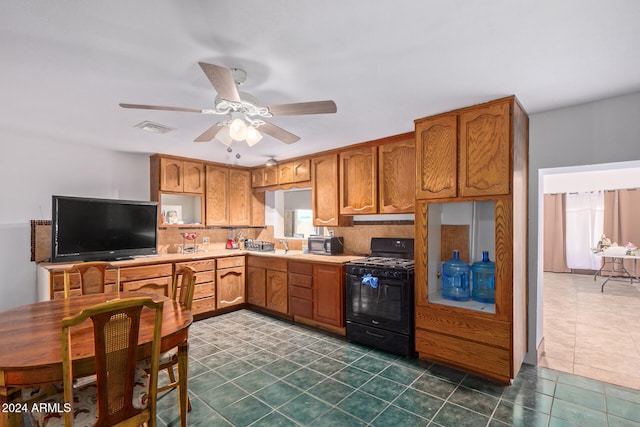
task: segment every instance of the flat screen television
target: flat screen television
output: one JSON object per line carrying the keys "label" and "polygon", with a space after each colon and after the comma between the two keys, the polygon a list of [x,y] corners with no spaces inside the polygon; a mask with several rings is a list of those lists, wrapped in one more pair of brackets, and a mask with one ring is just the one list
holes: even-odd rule
{"label": "flat screen television", "polygon": [[53,195],[52,200],[52,231],[51,262],[84,261],[95,261],[99,260],[110,261],[157,254],[157,202],[120,200],[61,196]]}

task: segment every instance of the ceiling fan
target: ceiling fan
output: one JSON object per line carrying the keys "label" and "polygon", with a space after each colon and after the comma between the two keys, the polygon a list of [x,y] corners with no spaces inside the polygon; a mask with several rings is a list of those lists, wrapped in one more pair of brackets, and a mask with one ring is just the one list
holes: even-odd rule
{"label": "ceiling fan", "polygon": [[227,116],[227,119],[213,125],[194,140],[196,142],[206,142],[216,138],[228,146],[235,140],[240,141],[245,140],[251,146],[258,142],[262,137],[259,130],[285,143],[289,144],[298,141],[300,137],[262,119],[265,118],[292,115],[336,113],[337,107],[333,100],[260,106],[256,98],[250,94],[238,91],[236,86],[242,85],[246,79],[246,72],[241,69],[224,67],[217,65],[199,62],[200,66],[218,94],[215,99],[215,105],[213,109],[200,109],[164,106],[120,103],[121,107],[125,108],[176,111]]}

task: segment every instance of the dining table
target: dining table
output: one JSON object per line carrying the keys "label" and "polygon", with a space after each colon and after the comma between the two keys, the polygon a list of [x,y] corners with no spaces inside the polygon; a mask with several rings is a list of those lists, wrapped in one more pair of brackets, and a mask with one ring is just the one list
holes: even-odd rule
{"label": "dining table", "polygon": [[[122,292],[85,295],[39,302],[0,311],[0,427],[22,426],[22,412],[30,410],[28,406],[19,404],[22,388],[62,382],[61,335],[61,322],[64,318],[77,315],[85,308],[112,300],[133,297],[150,297],[155,301],[164,301],[162,324],[161,353],[178,347],[178,376],[186,381],[188,369],[188,330],[193,321],[192,312],[178,302],[164,296],[142,292]],[[95,374],[94,358],[93,327],[91,322],[86,322],[71,329],[72,366],[74,377],[85,377]],[[143,360],[150,356],[154,317],[154,311],[145,309],[142,313],[138,347],[138,359]],[[181,427],[186,427],[187,397],[186,387],[179,387],[179,414]]]}

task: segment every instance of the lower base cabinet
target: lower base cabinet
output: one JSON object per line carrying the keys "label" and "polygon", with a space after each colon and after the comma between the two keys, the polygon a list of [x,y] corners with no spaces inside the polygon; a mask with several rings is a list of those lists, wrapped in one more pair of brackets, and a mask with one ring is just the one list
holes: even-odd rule
{"label": "lower base cabinet", "polygon": [[216,280],[217,285],[216,300],[216,306],[218,309],[242,304],[245,302],[245,256],[219,258],[217,261]]}
{"label": "lower base cabinet", "polygon": [[192,306],[192,313],[196,315],[214,311],[216,308],[216,274],[215,270],[216,264],[214,258],[209,260],[175,263],[175,272],[185,266],[193,268],[196,272],[196,278]]}
{"label": "lower base cabinet", "polygon": [[319,322],[340,328],[345,326],[344,312],[345,298],[345,290],[344,285],[345,271],[343,266],[319,264],[313,264],[313,319]]}
{"label": "lower base cabinet", "polygon": [[247,256],[247,302],[255,306],[267,309],[284,314],[288,314],[287,285],[287,261],[283,259],[271,258],[255,256]]}

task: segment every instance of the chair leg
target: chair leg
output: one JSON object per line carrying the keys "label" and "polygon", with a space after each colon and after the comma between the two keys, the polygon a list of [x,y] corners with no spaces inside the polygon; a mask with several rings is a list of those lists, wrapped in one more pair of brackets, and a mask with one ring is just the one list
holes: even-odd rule
{"label": "chair leg", "polygon": [[176,381],[176,379],[174,371],[173,366],[171,366],[166,369],[169,379],[171,383],[175,383]]}

